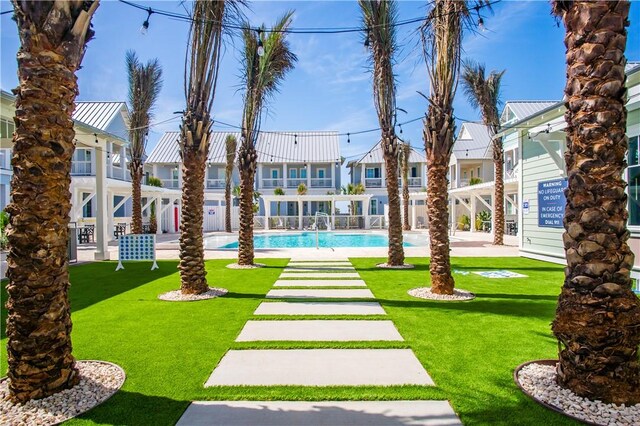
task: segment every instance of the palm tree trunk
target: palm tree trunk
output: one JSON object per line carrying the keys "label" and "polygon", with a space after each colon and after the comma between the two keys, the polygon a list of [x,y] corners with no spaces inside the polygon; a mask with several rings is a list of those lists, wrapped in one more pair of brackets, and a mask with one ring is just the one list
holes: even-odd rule
{"label": "palm tree trunk", "polygon": [[225,183],[225,232],[232,233],[231,218],[231,211],[232,207],[231,200],[231,180],[227,179]]}
{"label": "palm tree trunk", "polygon": [[430,253],[430,272],[432,284],[432,292],[438,294],[453,294],[454,286],[454,280],[451,274],[450,255],[450,249],[448,231],[448,182],[446,177],[448,165],[441,161],[428,164],[427,194],[428,202],[427,208],[429,223]]}
{"label": "palm tree trunk", "polygon": [[253,265],[254,261],[253,221],[254,214],[253,207],[253,201],[254,169],[249,167],[240,169],[241,186],[240,195],[240,218],[238,257],[238,264],[243,265]]}
{"label": "palm tree trunk", "polygon": [[626,184],[622,176],[626,166],[625,158],[628,145],[626,134],[625,52],[629,2],[596,2],[576,1],[554,3],[554,13],[563,15],[566,31],[567,81],[565,91],[567,150],[565,157],[568,176],[567,202],[564,221],[565,231],[563,237],[567,262],[564,282],[552,329],[560,344],[557,382],[581,396],[613,403],[630,405],[640,402],[640,366],[638,358],[638,347],[640,343],[640,300],[631,290],[630,271],[634,263],[634,255],[628,244]]}
{"label": "palm tree trunk", "polygon": [[78,374],[72,354],[71,331],[72,327],[68,297],[69,282],[67,249],[70,200],[71,167],[75,133],[71,116],[75,107],[74,101],[78,91],[76,78],[65,57],[41,42],[47,39],[36,35],[29,37],[29,44],[23,45],[17,56],[20,87],[16,89],[15,129],[12,164],[14,173],[11,183],[12,202],[6,207],[10,217],[10,226],[7,234],[10,247],[8,256],[7,349],[9,388],[12,398],[18,401],[42,398],[73,386],[78,382]]}
{"label": "palm tree trunk", "polygon": [[404,264],[404,257],[402,227],[400,204],[399,186],[398,163],[398,144],[396,140],[392,143],[384,143],[384,154],[389,211],[388,238],[389,242],[388,247],[388,257],[387,264],[395,266],[400,266]]}
{"label": "palm tree trunk", "polygon": [[204,204],[204,185],[206,166],[206,155],[194,149],[185,149],[183,153],[183,163],[182,170],[183,182],[181,216],[180,261],[178,268],[181,276],[181,293],[186,294],[201,294],[208,291],[204,261],[203,232]]}
{"label": "palm tree trunk", "polygon": [[504,229],[505,225],[504,206],[504,170],[503,166],[504,162],[504,153],[502,145],[502,140],[500,139],[494,141],[493,149],[494,171],[495,178],[494,181],[494,208],[493,217],[494,245],[504,245]]}
{"label": "palm tree trunk", "polygon": [[407,179],[403,179],[402,195],[403,197],[403,215],[404,213],[403,221],[403,230],[411,230],[411,227],[409,219],[409,202],[410,198],[409,191],[409,184]]}
{"label": "palm tree trunk", "polygon": [[142,217],[141,194],[141,185],[143,173],[142,164],[136,164],[132,162],[130,165],[130,169],[132,181],[132,215],[131,230],[132,234],[142,234]]}

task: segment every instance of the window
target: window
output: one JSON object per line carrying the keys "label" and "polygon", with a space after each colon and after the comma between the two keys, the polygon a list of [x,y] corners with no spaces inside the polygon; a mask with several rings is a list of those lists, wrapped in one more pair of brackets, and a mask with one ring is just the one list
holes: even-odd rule
{"label": "window", "polygon": [[271,169],[271,178],[274,179],[278,179],[279,170],[277,169]]}
{"label": "window", "polygon": [[412,166],[410,172],[410,177],[414,178],[418,177],[418,170],[417,166]]}
{"label": "window", "polygon": [[467,177],[467,171],[463,171],[463,178],[466,179]]}
{"label": "window", "polygon": [[172,171],[172,180],[178,180],[179,178],[179,170],[177,168],[173,168]]}
{"label": "window", "polygon": [[3,119],[1,120],[0,121],[0,137],[4,139],[5,138],[11,139],[15,130],[15,125],[13,121]]}
{"label": "window", "polygon": [[297,169],[293,168],[291,169],[289,169],[289,178],[294,179],[298,178],[297,177]]}
{"label": "window", "polygon": [[474,170],[471,170],[470,173],[471,178],[474,178]]}
{"label": "window", "polygon": [[319,169],[317,170],[318,178],[320,179],[324,179],[325,177],[326,170],[324,169]]}
{"label": "window", "polygon": [[628,166],[627,172],[628,176],[629,204],[629,215],[628,224],[631,226],[640,226],[640,179],[639,148],[639,136],[629,137]]}
{"label": "window", "polygon": [[378,214],[377,211],[378,204],[376,199],[371,199],[370,202],[370,214],[372,215],[376,215]]}
{"label": "window", "polygon": [[477,177],[479,178],[481,176],[480,167],[478,167],[477,170]]}
{"label": "window", "polygon": [[366,177],[367,179],[380,178],[380,169],[376,167],[374,168],[366,168]]}
{"label": "window", "polygon": [[302,179],[306,179],[307,175],[307,171],[306,167],[304,167],[300,169],[300,178]]}

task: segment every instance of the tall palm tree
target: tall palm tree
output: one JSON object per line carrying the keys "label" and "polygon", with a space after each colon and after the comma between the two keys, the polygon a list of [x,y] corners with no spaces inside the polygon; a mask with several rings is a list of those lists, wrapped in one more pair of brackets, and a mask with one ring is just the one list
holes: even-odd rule
{"label": "tall palm tree", "polygon": [[638,360],[638,349],[640,342],[640,301],[631,289],[630,271],[635,258],[628,244],[626,184],[622,176],[626,166],[625,156],[628,148],[626,133],[625,48],[630,3],[626,1],[613,2],[563,1],[553,3],[553,13],[564,20],[567,69],[565,92],[567,147],[565,158],[568,178],[567,201],[564,220],[565,232],[563,236],[567,266],[553,326],[560,348],[557,382],[582,396],[607,402],[630,404],[640,403],[640,366]]}
{"label": "tall palm tree", "polygon": [[16,89],[12,166],[14,172],[11,183],[11,202],[6,209],[11,218],[7,235],[9,241],[7,299],[7,354],[10,397],[15,401],[22,402],[45,397],[74,386],[79,380],[72,351],[71,334],[72,327],[68,294],[69,282],[67,249],[70,200],[71,169],[75,133],[72,119],[78,87],[75,72],[80,68],[87,42],[95,35],[90,23],[100,1],[78,1],[66,2],[13,0],[14,16],[21,45],[17,54],[19,85]]}
{"label": "tall palm tree", "polygon": [[[453,104],[461,67],[461,51],[463,31],[466,24],[470,23],[470,4],[466,1],[433,0],[431,8],[421,28],[422,45],[430,82],[429,105],[423,128],[428,173],[427,182],[427,210],[429,222],[430,252],[430,270],[433,292],[439,294],[453,294],[454,282],[451,272],[448,227],[448,192],[447,172],[454,141],[455,124],[453,112]],[[478,0],[473,7],[488,4],[484,0]]]}
{"label": "tall palm tree", "polygon": [[152,115],[153,108],[158,98],[162,85],[162,69],[157,59],[149,60],[146,65],[140,63],[134,51],[127,51],[125,60],[128,74],[129,90],[128,96],[130,111],[130,129],[129,133],[131,158],[129,164],[132,186],[132,217],[131,230],[133,234],[142,234],[141,186],[143,173],[143,162],[147,144],[148,128]]}
{"label": "tall palm tree", "polygon": [[238,252],[238,265],[253,265],[254,261],[253,230],[253,203],[254,181],[257,162],[256,142],[258,137],[265,103],[277,93],[280,84],[287,72],[291,70],[297,60],[296,54],[292,53],[284,31],[290,26],[293,11],[289,11],[281,18],[266,36],[263,25],[259,32],[254,30],[247,24],[243,30],[244,48],[242,75],[245,88],[242,122],[241,144],[238,155],[238,164],[241,180],[240,213],[239,245]]}
{"label": "tall palm tree", "polygon": [[225,232],[232,232],[231,219],[231,209],[232,205],[231,196],[232,188],[231,190],[232,177],[236,154],[237,146],[237,138],[233,135],[228,135],[225,140],[226,156],[225,179]]}
{"label": "tall palm tree", "polygon": [[395,266],[404,265],[404,256],[400,203],[398,163],[400,144],[395,134],[396,108],[395,77],[393,71],[393,65],[397,48],[396,37],[397,5],[394,0],[359,0],[368,43],[372,67],[374,101],[381,130],[381,146],[385,163],[387,193],[388,197],[388,253],[387,264]]}
{"label": "tall palm tree", "polygon": [[494,194],[493,215],[494,245],[503,245],[505,220],[504,215],[504,153],[502,139],[494,137],[499,132],[500,125],[498,107],[500,100],[500,88],[502,78],[506,70],[499,71],[491,71],[489,75],[485,77],[485,66],[468,60],[463,66],[462,79],[464,91],[471,106],[480,109],[484,125],[488,128],[491,139],[492,154],[494,165]]}
{"label": "tall palm tree", "polygon": [[209,152],[212,120],[211,115],[219,69],[219,64],[223,51],[224,24],[238,15],[239,2],[231,0],[222,1],[194,1],[191,13],[192,19],[185,65],[185,86],[186,108],[183,114],[179,144],[182,163],[182,172],[183,180],[181,217],[180,260],[181,290],[183,294],[201,294],[208,290],[204,263],[203,230],[204,190],[207,157]]}
{"label": "tall palm tree", "polygon": [[403,224],[402,226],[403,230],[411,230],[411,226],[409,220],[409,161],[411,153],[411,147],[409,143],[402,143],[400,149],[400,164],[402,179],[403,217]]}

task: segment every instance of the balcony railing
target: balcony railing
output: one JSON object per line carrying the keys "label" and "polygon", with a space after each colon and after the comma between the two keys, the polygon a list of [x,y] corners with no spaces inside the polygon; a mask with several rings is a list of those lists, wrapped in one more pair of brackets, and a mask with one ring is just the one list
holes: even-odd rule
{"label": "balcony railing", "polygon": [[207,189],[221,189],[225,188],[225,179],[207,179],[206,184],[207,182]]}
{"label": "balcony railing", "polygon": [[517,173],[515,168],[509,170],[505,170],[504,179],[513,179],[517,177]]}
{"label": "balcony railing", "polygon": [[410,187],[418,187],[422,186],[422,179],[419,177],[411,177],[408,179],[408,183]]}
{"label": "balcony railing", "polygon": [[113,179],[126,181],[130,181],[130,175],[129,170],[121,167],[112,166],[111,171],[107,173],[107,177]]}
{"label": "balcony railing", "polygon": [[297,188],[301,183],[307,185],[307,179],[305,178],[288,178],[286,184],[287,188]]}
{"label": "balcony railing", "polygon": [[162,186],[165,188],[174,189],[178,189],[179,187],[179,180],[177,179],[161,179],[162,183]]}
{"label": "balcony railing", "polygon": [[330,178],[311,178],[311,187],[314,188],[330,188],[332,187],[331,180]]}
{"label": "balcony railing", "polygon": [[262,185],[260,185],[264,188],[273,188],[282,187],[283,185],[283,179],[263,179],[262,181]]}
{"label": "balcony railing", "polygon": [[93,174],[92,165],[92,161],[73,161],[72,164],[71,176],[92,176]]}
{"label": "balcony railing", "polygon": [[366,178],[365,181],[365,187],[372,188],[378,188],[382,187],[382,178]]}

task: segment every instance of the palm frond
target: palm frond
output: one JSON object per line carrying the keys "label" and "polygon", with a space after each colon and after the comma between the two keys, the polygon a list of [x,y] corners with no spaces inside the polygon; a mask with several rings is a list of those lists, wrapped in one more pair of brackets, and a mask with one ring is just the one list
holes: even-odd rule
{"label": "palm frond", "polygon": [[462,77],[464,92],[471,106],[480,109],[483,119],[484,124],[489,128],[492,137],[499,131],[499,116],[498,107],[500,104],[500,94],[501,80],[507,70],[497,71],[493,70],[487,77],[486,74],[485,65],[470,61],[465,61],[463,69]]}

